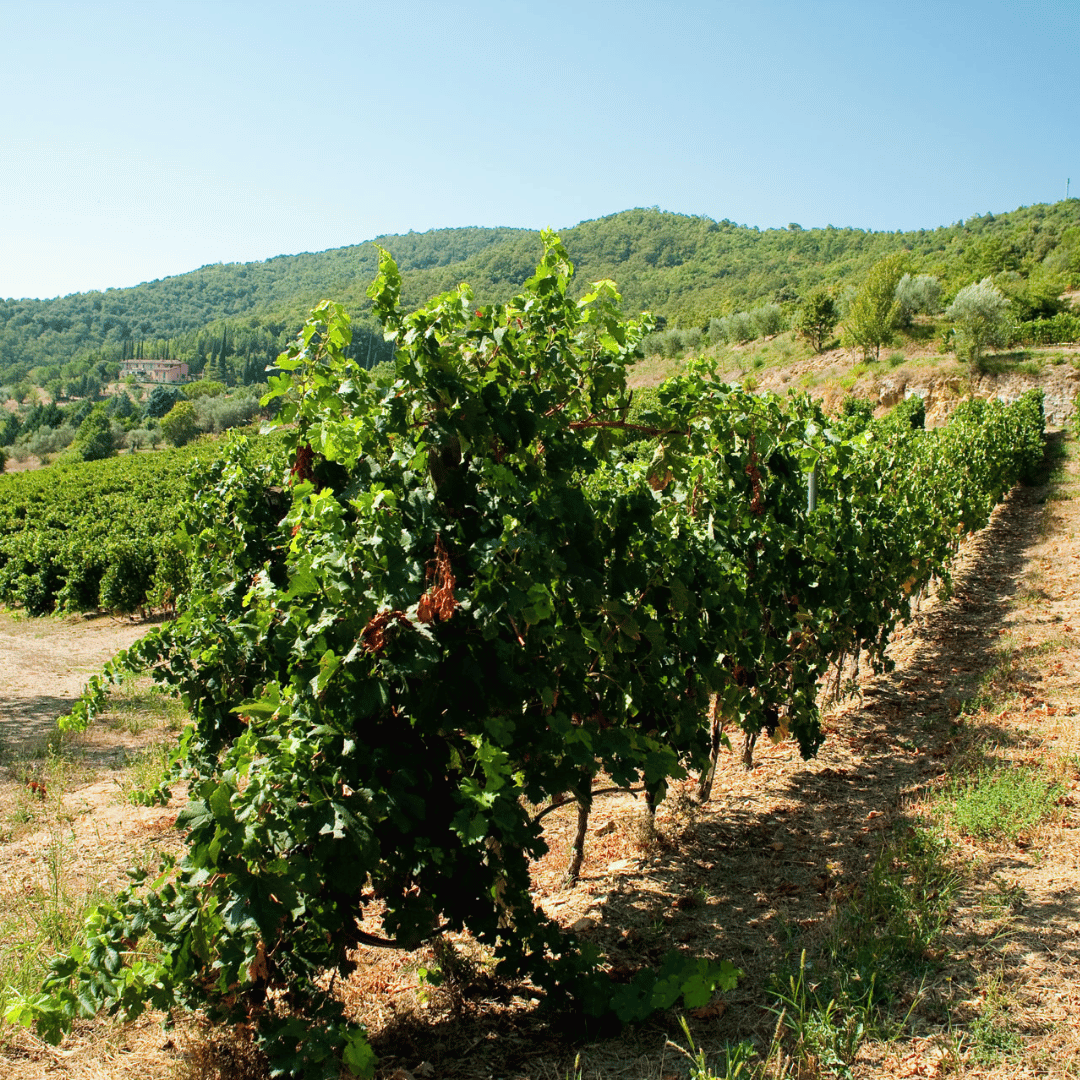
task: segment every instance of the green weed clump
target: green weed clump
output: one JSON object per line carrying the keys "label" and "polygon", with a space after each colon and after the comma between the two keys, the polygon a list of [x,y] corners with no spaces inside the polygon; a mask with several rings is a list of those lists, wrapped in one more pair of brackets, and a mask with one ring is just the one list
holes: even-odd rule
{"label": "green weed clump", "polygon": [[1052,816],[1054,808],[1063,791],[1061,785],[1048,780],[1041,770],[1033,768],[998,768],[984,766],[966,781],[959,784],[952,794],[950,816],[954,827],[963,834],[982,840],[1003,840],[1012,842],[1029,834]]}
{"label": "green weed clump", "polygon": [[[774,1045],[764,1061],[757,1061],[757,1054],[752,1042],[745,1040],[737,1044],[727,1044],[714,1063],[710,1065],[704,1052],[696,1046],[685,1017],[680,1017],[679,1022],[690,1050],[669,1041],[668,1045],[682,1053],[690,1061],[689,1080],[754,1080],[758,1077],[763,1077],[773,1057]],[[580,1072],[576,1072],[573,1080],[580,1080]]]}
{"label": "green weed clump", "polygon": [[82,938],[84,921],[89,913],[104,897],[98,890],[83,891],[72,878],[67,866],[72,847],[62,832],[54,829],[51,841],[41,855],[40,864],[44,872],[23,889],[9,891],[3,898],[3,912],[0,916],[0,1014],[9,1002],[13,993],[31,993],[38,988],[52,956],[67,951]]}
{"label": "green weed clump", "polygon": [[[773,987],[779,1026],[801,1075],[848,1075],[863,1041],[875,1038],[894,1039],[906,1027],[928,970],[937,962],[960,877],[948,861],[948,843],[939,832],[917,827],[882,852],[863,887],[839,913],[820,954],[809,961],[804,950],[795,973]],[[896,1004],[908,1001],[905,1016],[897,1015]]]}

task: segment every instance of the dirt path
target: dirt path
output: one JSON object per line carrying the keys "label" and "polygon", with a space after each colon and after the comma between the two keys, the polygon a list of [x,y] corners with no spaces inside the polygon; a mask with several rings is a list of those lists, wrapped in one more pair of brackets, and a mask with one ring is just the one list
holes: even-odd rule
{"label": "dirt path", "polygon": [[107,660],[145,634],[151,624],[102,616],[89,619],[78,615],[60,619],[31,619],[0,612],[0,745],[8,745],[21,750],[48,737],[55,729],[55,719],[68,711],[89,677]]}

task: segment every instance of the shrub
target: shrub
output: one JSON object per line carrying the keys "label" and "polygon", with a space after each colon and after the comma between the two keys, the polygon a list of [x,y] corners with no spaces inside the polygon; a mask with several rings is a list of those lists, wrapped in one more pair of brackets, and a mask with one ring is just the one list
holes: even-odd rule
{"label": "shrub", "polygon": [[1080,341],[1080,315],[1063,312],[1048,318],[1042,318],[1020,323],[1016,329],[1016,339],[1024,345],[1045,345]]}
{"label": "shrub", "polygon": [[866,398],[861,398],[849,395],[843,401],[840,408],[840,416],[851,422],[848,430],[855,431],[863,430],[872,421],[876,405],[873,400]]}

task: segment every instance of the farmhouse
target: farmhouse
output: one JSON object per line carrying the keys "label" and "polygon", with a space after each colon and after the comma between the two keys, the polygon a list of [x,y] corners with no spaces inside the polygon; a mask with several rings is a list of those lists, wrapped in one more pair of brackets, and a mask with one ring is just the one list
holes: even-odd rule
{"label": "farmhouse", "polygon": [[188,364],[164,359],[134,359],[122,361],[120,365],[120,376],[134,375],[140,380],[161,383],[179,383],[187,380],[189,376]]}

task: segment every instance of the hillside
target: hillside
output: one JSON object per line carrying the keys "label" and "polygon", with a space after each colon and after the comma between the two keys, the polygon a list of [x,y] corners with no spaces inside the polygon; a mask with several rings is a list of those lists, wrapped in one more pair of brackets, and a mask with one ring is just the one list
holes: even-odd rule
{"label": "hillside", "polygon": [[[530,230],[466,228],[395,235],[320,253],[278,257],[261,262],[212,266],[130,288],[78,294],[53,300],[0,300],[0,383],[11,385],[27,379],[41,385],[137,354],[186,360],[199,372],[210,357],[223,358],[237,380],[272,361],[314,303],[327,296],[344,303],[354,316],[357,333],[353,351],[367,363],[383,358],[384,346],[370,317],[366,288],[375,271],[378,243],[392,252],[403,273],[403,303],[412,307],[467,280],[482,302],[511,296],[533,270],[540,249],[538,233]],[[761,230],[732,222],[649,209],[628,210],[560,231],[578,269],[578,287],[604,277],[617,281],[627,311],[651,310],[672,326],[705,326],[710,319],[762,301],[793,302],[816,284],[858,284],[870,266],[886,253],[909,250],[915,271],[936,274],[949,293],[986,275],[1006,275],[1021,306],[1038,309],[1041,294],[1080,282],[1080,199],[970,218],[946,227],[906,232],[878,232],[849,228],[804,229],[793,223],[786,228]]]}

